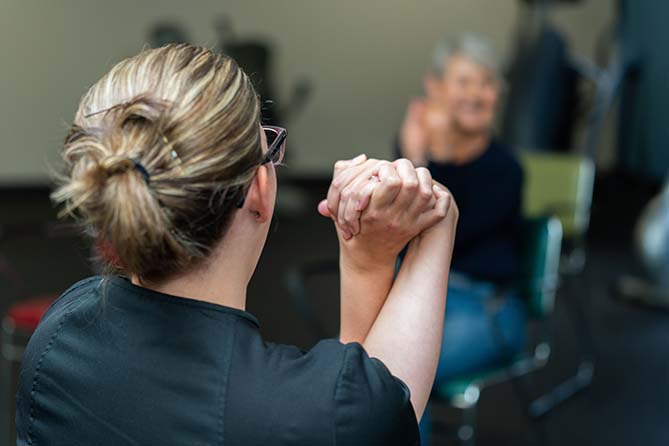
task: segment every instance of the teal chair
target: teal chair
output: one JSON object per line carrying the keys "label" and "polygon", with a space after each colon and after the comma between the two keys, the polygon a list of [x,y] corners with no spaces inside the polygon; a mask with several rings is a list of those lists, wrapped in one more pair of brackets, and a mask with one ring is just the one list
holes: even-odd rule
{"label": "teal chair", "polygon": [[536,217],[526,220],[523,236],[522,265],[523,277],[514,288],[524,300],[527,305],[528,315],[531,320],[538,321],[544,328],[540,339],[534,343],[533,347],[504,363],[500,363],[472,373],[456,377],[435,387],[430,404],[448,403],[453,407],[462,411],[462,422],[457,431],[457,435],[463,445],[473,445],[475,440],[476,410],[480,395],[483,390],[497,384],[517,378],[537,370],[547,363],[551,353],[550,337],[547,328],[547,321],[553,310],[558,282],[562,235],[562,225],[556,217]]}
{"label": "teal chair", "polygon": [[565,241],[570,242],[570,249],[563,249],[560,269],[563,274],[573,275],[582,271],[585,260],[585,238],[589,225],[594,183],[595,167],[593,161],[580,154],[530,151],[521,151],[518,156],[525,173],[525,184],[523,190],[523,214],[527,216],[535,216],[552,215],[557,217],[562,224]]}
{"label": "teal chair", "polygon": [[586,267],[586,236],[589,225],[594,183],[595,167],[593,161],[583,154],[536,151],[521,151],[518,156],[526,176],[523,191],[523,215],[530,217],[535,216],[552,215],[559,219],[563,229],[563,242],[560,269],[562,296],[561,303],[566,311],[565,316],[571,321],[570,326],[579,341],[578,351],[579,359],[574,373],[532,404],[530,415],[538,418],[590,385],[594,377],[597,348],[590,321],[591,283]]}

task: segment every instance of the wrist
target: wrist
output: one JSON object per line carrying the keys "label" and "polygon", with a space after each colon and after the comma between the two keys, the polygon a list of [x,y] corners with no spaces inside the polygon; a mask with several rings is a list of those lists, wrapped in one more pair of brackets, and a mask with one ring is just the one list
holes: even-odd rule
{"label": "wrist", "polygon": [[345,246],[340,246],[340,269],[344,271],[355,274],[363,273],[368,274],[381,274],[390,272],[393,275],[395,267],[397,255],[372,256],[365,253],[354,253]]}

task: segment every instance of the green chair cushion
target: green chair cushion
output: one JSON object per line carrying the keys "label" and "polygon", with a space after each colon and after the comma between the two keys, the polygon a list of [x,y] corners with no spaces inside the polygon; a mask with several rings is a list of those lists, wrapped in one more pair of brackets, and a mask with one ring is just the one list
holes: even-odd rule
{"label": "green chair cushion", "polygon": [[554,215],[559,218],[566,236],[571,237],[577,237],[583,235],[589,223],[590,210],[594,180],[594,165],[592,161],[579,154],[570,154],[550,152],[521,152],[520,158],[525,174],[525,185],[523,191],[523,211],[526,216]]}

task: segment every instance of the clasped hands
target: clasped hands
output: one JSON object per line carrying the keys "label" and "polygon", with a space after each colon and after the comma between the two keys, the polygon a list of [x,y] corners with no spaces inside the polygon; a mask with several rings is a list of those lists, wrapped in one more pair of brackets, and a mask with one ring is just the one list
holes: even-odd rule
{"label": "clasped hands", "polygon": [[398,254],[410,241],[430,235],[434,237],[449,237],[454,233],[458,210],[448,190],[433,180],[429,171],[422,167],[416,168],[408,159],[400,159],[392,162],[367,158],[364,154],[351,160],[339,161],[335,164],[333,178],[327,197],[318,206],[319,213],[334,220],[343,256],[347,255],[357,268],[366,269],[382,266],[393,265]]}

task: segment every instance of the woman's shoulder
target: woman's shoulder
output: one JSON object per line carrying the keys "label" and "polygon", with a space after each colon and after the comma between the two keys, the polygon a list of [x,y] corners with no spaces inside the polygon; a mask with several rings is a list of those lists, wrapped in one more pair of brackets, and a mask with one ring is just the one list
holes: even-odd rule
{"label": "woman's shoulder", "polygon": [[103,281],[102,276],[93,276],[82,280],[74,284],[54,300],[42,317],[35,332],[31,337],[31,343],[37,343],[40,338],[46,334],[49,334],[59,326],[63,324],[63,319],[72,311],[76,308],[76,304],[80,302],[82,297],[91,293],[95,292]]}
{"label": "woman's shoulder", "polygon": [[310,420],[305,426],[327,423],[334,428],[335,444],[359,445],[368,444],[417,444],[419,440],[416,417],[410,401],[409,389],[399,378],[395,377],[381,361],[370,357],[359,342],[345,344],[333,339],[321,341],[308,351],[289,346],[269,345],[270,349],[284,359],[283,366],[294,371],[290,376],[294,383],[282,383],[290,388],[301,389],[297,395],[284,394],[295,405],[299,404],[303,408],[305,419],[322,416],[325,412],[329,413],[329,420]]}
{"label": "woman's shoulder", "polygon": [[65,324],[70,313],[75,310],[82,297],[95,289],[102,282],[102,277],[94,276],[80,281],[70,287],[53,302],[40,321],[23,354],[19,387],[17,394],[17,428],[19,433],[25,437],[27,431],[32,420],[29,415],[35,396],[34,388],[38,373],[57,340]]}
{"label": "woman's shoulder", "polygon": [[346,344],[342,367],[336,383],[335,394],[335,432],[336,444],[356,444],[417,445],[420,441],[416,417],[411,401],[408,387],[398,378],[393,375],[381,360],[370,357],[359,343]]}
{"label": "woman's shoulder", "polygon": [[82,280],[74,284],[57,298],[50,306],[41,319],[35,331],[31,336],[29,343],[24,353],[24,357],[22,364],[24,369],[29,369],[36,366],[39,359],[44,357],[49,348],[54,342],[70,313],[76,309],[83,296],[88,295],[96,289],[102,281],[102,277],[94,276]]}

